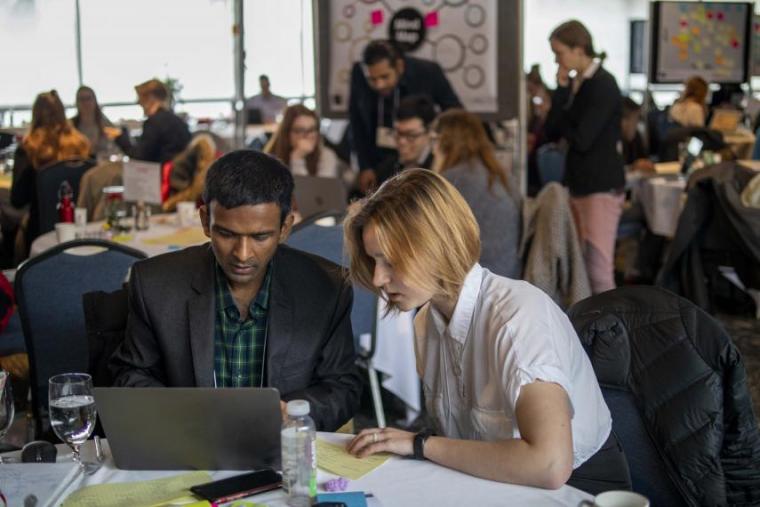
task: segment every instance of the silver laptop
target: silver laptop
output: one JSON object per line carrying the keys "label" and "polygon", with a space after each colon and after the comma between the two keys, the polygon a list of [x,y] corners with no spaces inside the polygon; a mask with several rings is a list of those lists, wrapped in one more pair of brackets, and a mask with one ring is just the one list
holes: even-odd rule
{"label": "silver laptop", "polygon": [[94,388],[94,395],[97,408],[116,466],[128,470],[246,470],[268,467],[279,469],[281,416],[278,391],[273,388]]}
{"label": "silver laptop", "polygon": [[337,178],[327,178],[308,176],[303,176],[295,175],[294,180],[295,187],[294,194],[297,208],[301,215],[304,219],[326,211],[344,212],[347,206],[347,194],[345,185],[341,179]]}

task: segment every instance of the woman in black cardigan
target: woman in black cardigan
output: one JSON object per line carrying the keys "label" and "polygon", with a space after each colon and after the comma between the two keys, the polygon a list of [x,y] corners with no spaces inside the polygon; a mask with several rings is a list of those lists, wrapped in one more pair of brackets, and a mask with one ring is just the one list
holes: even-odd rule
{"label": "woman in black cardigan", "polygon": [[614,77],[601,66],[605,55],[594,52],[592,37],[583,24],[574,19],[560,25],[552,33],[549,39],[558,64],[557,88],[552,97],[552,107],[546,121],[546,137],[551,140],[566,139],[568,147],[564,180],[571,194],[570,202],[583,249],[585,261],[593,292],[598,293],[614,288],[614,250],[616,234],[624,197],[622,192],[625,184],[623,161],[619,149],[621,137],[621,109],[622,97]]}

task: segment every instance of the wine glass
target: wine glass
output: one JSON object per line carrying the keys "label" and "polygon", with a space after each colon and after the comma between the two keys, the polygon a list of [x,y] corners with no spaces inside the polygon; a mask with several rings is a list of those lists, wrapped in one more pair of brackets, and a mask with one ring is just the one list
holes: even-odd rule
{"label": "wine glass", "polygon": [[[0,439],[2,439],[12,424],[14,417],[14,400],[12,395],[10,374],[0,368]],[[4,459],[0,455],[0,463],[3,463]]]}
{"label": "wine glass", "polygon": [[97,415],[93,394],[92,379],[90,375],[83,373],[66,373],[50,377],[49,382],[49,409],[51,425],[56,435],[63,441],[70,446],[73,451],[73,460],[83,468],[85,467],[80,458],[80,447],[91,435],[95,426]]}

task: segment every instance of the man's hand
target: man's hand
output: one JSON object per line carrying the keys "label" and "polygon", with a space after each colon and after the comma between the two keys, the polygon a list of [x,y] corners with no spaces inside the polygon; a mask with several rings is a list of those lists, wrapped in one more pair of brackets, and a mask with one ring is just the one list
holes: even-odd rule
{"label": "man's hand", "polygon": [[366,169],[361,171],[358,178],[358,182],[359,190],[365,195],[375,188],[377,181],[376,174],[373,169]]}

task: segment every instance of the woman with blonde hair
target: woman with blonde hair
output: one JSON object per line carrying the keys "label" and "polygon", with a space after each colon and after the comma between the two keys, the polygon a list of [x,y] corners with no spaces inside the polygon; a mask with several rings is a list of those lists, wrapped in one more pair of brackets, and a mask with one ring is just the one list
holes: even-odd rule
{"label": "woman with blonde hair", "polygon": [[11,204],[18,209],[30,204],[29,220],[26,232],[27,245],[39,235],[37,192],[36,184],[37,172],[56,162],[74,159],[88,159],[91,147],[89,140],[66,119],[64,107],[56,91],[40,93],[36,98],[32,110],[32,120],[29,131],[23,138],[15,156],[13,179],[11,190]]}
{"label": "woman with blonde hair", "polygon": [[386,299],[391,310],[406,311],[421,307],[415,319],[415,349],[418,372],[422,380],[427,407],[436,427],[416,434],[392,428],[362,430],[348,445],[348,453],[361,457],[384,451],[424,459],[485,479],[555,489],[566,483],[594,494],[609,489],[631,489],[626,459],[611,429],[611,418],[590,362],[568,318],[545,293],[527,283],[499,276],[478,264],[480,245],[477,221],[464,199],[446,179],[431,171],[412,168],[387,181],[376,193],[353,206],[343,226],[352,279]]}
{"label": "woman with blonde hair", "polygon": [[693,76],[686,81],[684,90],[681,96],[671,107],[669,111],[669,115],[672,120],[684,127],[705,127],[707,113],[706,106],[707,95],[709,90],[707,82],[699,76]]}
{"label": "woman with blonde hair", "polygon": [[472,210],[479,226],[482,245],[480,263],[494,273],[518,279],[521,273],[521,264],[518,252],[521,233],[521,220],[519,199],[510,187],[507,174],[496,158],[494,148],[487,136],[481,120],[475,115],[461,109],[449,109],[437,117],[433,127],[433,150],[434,158],[433,169],[440,173],[456,187]]}
{"label": "woman with blonde hair", "polygon": [[291,169],[292,174],[303,176],[314,176],[336,178],[341,176],[341,169],[342,165],[334,152],[328,147],[323,144],[319,130],[319,118],[315,112],[301,104],[294,104],[285,109],[282,120],[275,134],[263,151],[274,156]]}

